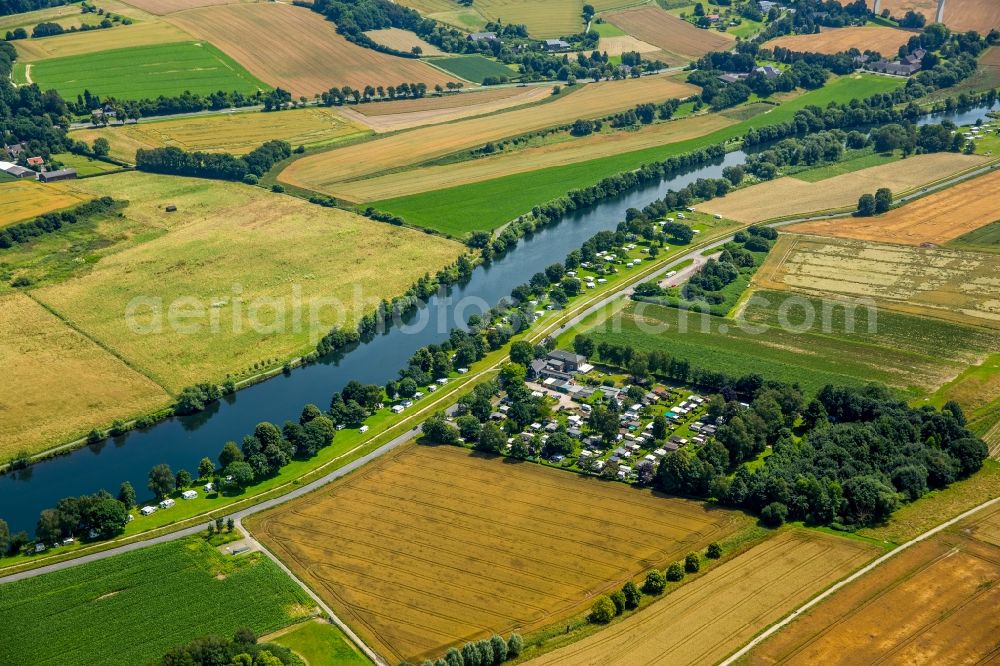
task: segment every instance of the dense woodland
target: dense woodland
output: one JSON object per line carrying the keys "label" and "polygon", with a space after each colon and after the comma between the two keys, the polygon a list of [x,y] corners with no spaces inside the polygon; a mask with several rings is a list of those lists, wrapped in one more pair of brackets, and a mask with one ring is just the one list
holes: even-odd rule
{"label": "dense woodland", "polygon": [[5,15],[16,14],[69,4],[77,0],[0,0],[0,16]]}

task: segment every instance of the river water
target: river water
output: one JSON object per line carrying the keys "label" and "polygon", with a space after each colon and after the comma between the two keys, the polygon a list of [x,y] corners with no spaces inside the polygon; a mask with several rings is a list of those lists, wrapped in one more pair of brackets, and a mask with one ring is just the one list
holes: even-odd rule
{"label": "river water", "polygon": [[53,506],[59,498],[92,493],[102,488],[116,494],[120,484],[127,479],[144,498],[149,468],[165,462],[173,469],[194,470],[204,455],[214,460],[226,440],[239,440],[263,420],[280,424],[287,420],[296,420],[303,406],[309,402],[326,409],[331,395],[351,379],[379,385],[396,378],[417,348],[446,340],[452,327],[463,327],[470,314],[486,310],[547,265],[562,261],[566,255],[600,230],[614,230],[630,206],[639,208],[699,178],[720,177],[723,167],[743,163],[746,154],[736,151],[709,165],[685,171],[571,215],[521,240],[515,248],[489,265],[476,268],[467,284],[453,287],[446,296],[435,296],[403,326],[396,327],[338,358],[328,358],[237,392],[197,415],[170,418],[145,431],[135,431],[0,476],[0,517],[8,522],[11,530],[32,532],[40,510]]}

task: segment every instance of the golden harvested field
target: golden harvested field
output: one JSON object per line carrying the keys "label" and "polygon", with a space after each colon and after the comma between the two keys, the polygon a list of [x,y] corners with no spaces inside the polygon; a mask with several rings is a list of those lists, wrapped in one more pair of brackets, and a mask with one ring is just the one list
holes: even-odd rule
{"label": "golden harvested field", "polygon": [[319,146],[368,133],[367,128],[345,117],[339,110],[321,107],[308,108],[266,113],[254,111],[191,117],[179,119],[73,131],[69,136],[90,144],[98,137],[105,137],[111,145],[111,156],[134,163],[136,149],[174,146],[190,151],[225,152],[240,155],[249,152],[268,140],[283,139],[292,145]]}
{"label": "golden harvested field", "polygon": [[913,201],[876,217],[817,221],[802,223],[788,228],[794,232],[861,240],[885,240],[908,245],[943,244],[1000,219],[1000,203],[995,196],[984,196],[985,193],[995,193],[1000,186],[1000,172],[992,171],[987,174]]}
{"label": "golden harvested field", "polygon": [[163,15],[175,12],[211,6],[230,4],[235,4],[246,0],[123,0],[127,3],[150,13],[158,15]]}
{"label": "golden harvested field", "polygon": [[551,88],[547,86],[532,86],[525,88],[500,88],[480,92],[464,93],[439,97],[430,97],[414,100],[402,100],[361,105],[342,109],[344,115],[364,124],[378,133],[397,131],[425,125],[442,123],[469,117],[491,113],[514,107],[543,101],[551,97]]}
{"label": "golden harvested field", "polygon": [[777,218],[855,207],[861,194],[872,193],[880,187],[887,187],[896,195],[973,168],[987,161],[985,157],[950,153],[934,153],[907,158],[906,162],[893,162],[840,175],[823,180],[821,185],[787,177],[744,188],[720,198],[694,206],[699,210],[739,221],[751,223]]}
{"label": "golden harvested field", "polygon": [[197,37],[211,42],[263,81],[290,91],[294,95],[311,97],[332,87],[349,85],[358,89],[368,85],[397,85],[402,82],[427,84],[430,88],[456,79],[418,60],[392,56],[354,45],[336,33],[334,24],[311,10],[286,4],[256,4],[226,5],[190,10],[171,15],[168,19]]}
{"label": "golden harvested field", "polygon": [[28,179],[0,183],[0,228],[50,212],[70,207],[93,198],[83,193],[72,183],[66,181],[44,184]]}
{"label": "golden harvested field", "polygon": [[191,41],[192,36],[176,26],[158,19],[140,22],[125,26],[118,26],[111,29],[73,33],[38,39],[17,40],[15,44],[20,62],[31,62],[65,56],[73,56],[123,48]]}
{"label": "golden harvested field", "polygon": [[4,370],[4,381],[0,383],[0,460],[5,460],[22,451],[38,452],[53,444],[84,435],[95,427],[108,425],[114,420],[168,405],[172,399],[162,388],[74,330],[23,293],[11,293],[0,298],[0,365]]}
{"label": "golden harvested field", "polygon": [[754,284],[763,289],[793,290],[816,296],[832,295],[874,299],[879,305],[921,316],[931,316],[991,328],[1000,328],[1000,283],[994,255],[934,248],[926,248],[783,234],[754,279]]}
{"label": "golden harvested field", "polygon": [[656,46],[668,54],[679,56],[681,63],[701,56],[711,51],[727,50],[732,48],[734,37],[717,31],[701,29],[655,6],[645,6],[640,8],[607,14],[605,19],[639,40]]}
{"label": "golden harvested field", "polygon": [[530,464],[510,464],[456,447],[409,446],[387,455],[345,479],[248,521],[250,529],[336,610],[377,651],[394,662],[440,656],[447,647],[496,633],[527,632],[559,621],[589,607],[595,596],[616,588],[653,566],[659,568],[748,524],[743,516],[695,502],[662,496]]}
{"label": "golden harvested field", "polygon": [[627,52],[651,53],[659,51],[659,47],[640,40],[634,37],[626,35],[627,36],[603,37],[599,40],[598,50],[605,52],[610,56],[619,56]]}
{"label": "golden harvested field", "polygon": [[782,47],[798,52],[812,52],[828,54],[837,54],[856,47],[859,51],[874,50],[888,57],[894,57],[900,46],[904,45],[915,33],[903,30],[881,26],[868,26],[831,29],[821,29],[820,34],[794,35],[787,35],[765,42],[764,48]]}
{"label": "golden harvested field", "polygon": [[947,531],[914,546],[844,588],[754,650],[748,659],[751,664],[928,664],[958,664],[995,663],[1000,655],[1000,616],[995,612],[1000,605],[1000,508],[992,507]]}
{"label": "golden harvested field", "polygon": [[671,592],[651,606],[600,632],[573,644],[527,662],[532,666],[587,664],[591,666],[622,664],[669,664],[673,666],[717,663],[788,612],[874,557],[877,549],[858,541],[800,530],[788,530],[714,568],[703,576]]}
{"label": "golden harvested field", "polygon": [[[924,14],[928,23],[933,22],[936,14],[936,9],[938,5],[938,0],[882,0],[879,4],[879,10],[889,9],[892,17],[897,18],[902,18],[906,12],[912,10]],[[850,0],[839,0],[841,5],[849,4]]]}
{"label": "golden harvested field", "polygon": [[943,19],[945,24],[957,31],[975,30],[984,36],[995,28],[1000,28],[1000,4],[993,0],[946,0]]}
{"label": "golden harvested field", "polygon": [[479,146],[487,142],[583,118],[600,117],[645,102],[662,101],[674,97],[686,97],[698,91],[692,85],[664,76],[652,76],[620,81],[607,81],[587,85],[550,103],[481,118],[417,129],[357,145],[325,152],[295,161],[279,175],[283,182],[325,192],[336,183],[371,175],[390,169],[416,164],[465,149]]}
{"label": "golden harvested field", "polygon": [[483,158],[437,166],[429,166],[340,184],[330,189],[329,194],[356,202],[374,201],[502,177],[508,175],[585,161],[698,137],[736,123],[720,115],[712,114],[645,126],[637,131],[599,134]]}
{"label": "golden harvested field", "polygon": [[[312,206],[302,200],[236,184],[133,172],[79,181],[95,194],[130,200],[124,215],[149,229],[144,242],[131,242],[103,256],[85,274],[35,291],[35,296],[174,393],[198,381],[222,381],[228,373],[246,377],[255,361],[285,358],[310,350],[333,326],[352,326],[382,299],[398,295],[426,272],[434,273],[463,252],[462,245],[415,231],[374,222],[348,212]],[[176,312],[196,313],[171,325],[170,307]],[[126,316],[130,303],[137,303],[132,327]],[[177,205],[177,213],[164,213],[165,204]]]}
{"label": "golden harvested field", "polygon": [[439,55],[446,55],[440,49],[422,39],[413,32],[397,28],[384,29],[367,31],[363,33],[377,43],[401,51],[408,52],[415,47],[420,47],[424,56]]}

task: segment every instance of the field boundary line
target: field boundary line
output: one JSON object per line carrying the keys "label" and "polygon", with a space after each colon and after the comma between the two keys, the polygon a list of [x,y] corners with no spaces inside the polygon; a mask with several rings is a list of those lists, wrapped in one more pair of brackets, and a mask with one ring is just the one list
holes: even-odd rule
{"label": "field boundary line", "polygon": [[948,528],[982,510],[1000,502],[1000,496],[987,501],[921,534],[878,558],[861,569],[833,585],[786,616],[778,622],[772,625],[738,651],[721,662],[720,666],[731,666],[757,646],[791,623],[801,615],[809,610],[851,583],[859,579],[879,566],[906,550],[934,536]]}
{"label": "field boundary line", "polygon": [[242,526],[242,517],[236,519],[236,526],[245,536],[251,542],[273,562],[313,600],[328,616],[335,625],[370,659],[379,666],[388,666],[387,662],[373,650],[338,617],[328,605],[301,580],[273,553]]}
{"label": "field boundary line", "polygon": [[[66,317],[49,305],[37,298],[29,290],[24,293],[33,301],[55,317],[61,322],[100,348],[113,356],[135,372],[147,378],[161,388],[172,399],[176,394],[168,389],[164,382],[153,373],[141,368],[113,348],[88,333],[70,319]],[[37,455],[45,455],[45,451]]]}

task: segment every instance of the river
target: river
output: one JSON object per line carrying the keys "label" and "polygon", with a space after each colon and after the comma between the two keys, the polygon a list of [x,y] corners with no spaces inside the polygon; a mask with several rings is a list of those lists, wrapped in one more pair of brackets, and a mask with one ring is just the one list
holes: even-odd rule
{"label": "river", "polygon": [[296,419],[307,402],[326,409],[331,395],[351,379],[379,385],[396,378],[417,348],[446,340],[452,327],[464,327],[468,316],[493,306],[534,273],[562,259],[598,231],[615,229],[629,207],[641,208],[672,189],[678,189],[699,178],[720,177],[723,167],[742,163],[746,155],[739,150],[710,165],[684,171],[617,198],[577,212],[522,239],[514,249],[490,264],[476,268],[467,284],[453,287],[446,296],[433,296],[407,325],[396,327],[339,358],[327,358],[239,391],[199,414],[168,419],[144,431],[133,431],[0,476],[0,517],[7,521],[12,532],[26,530],[31,534],[40,511],[53,506],[60,498],[92,493],[103,488],[115,494],[123,481],[129,480],[142,498],[146,496],[147,473],[155,464],[166,463],[174,470],[195,470],[202,456],[215,459],[226,440],[239,440],[263,420],[279,424]]}

